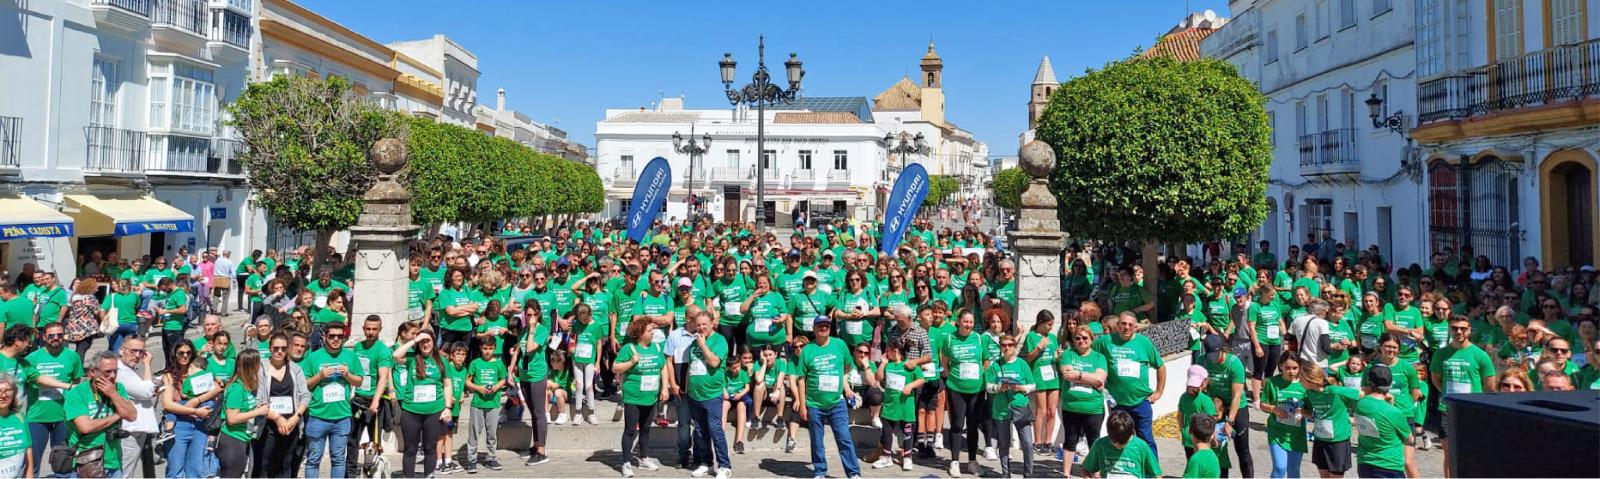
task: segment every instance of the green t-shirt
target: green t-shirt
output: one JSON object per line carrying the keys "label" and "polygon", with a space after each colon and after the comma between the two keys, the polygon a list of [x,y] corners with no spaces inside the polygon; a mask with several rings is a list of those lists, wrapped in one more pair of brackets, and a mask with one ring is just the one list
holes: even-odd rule
{"label": "green t-shirt", "polygon": [[1220,477],[1220,469],[1218,457],[1215,451],[1210,448],[1205,448],[1194,452],[1189,458],[1183,476],[1185,478],[1215,478]]}
{"label": "green t-shirt", "polygon": [[[454,306],[464,306],[478,302],[480,298],[476,289],[451,289],[447,288],[439,291],[435,307],[441,311]],[[447,311],[439,323],[441,329],[449,331],[471,331],[473,314],[450,315]]]}
{"label": "green t-shirt", "polygon": [[313,293],[314,303],[320,307],[326,307],[327,298],[332,291],[337,290],[344,290],[347,295],[349,292],[349,287],[342,282],[330,280],[328,285],[324,286],[320,281],[313,281],[306,285],[305,289]]}
{"label": "green t-shirt", "polygon": [[246,289],[258,291],[256,294],[248,294],[249,302],[254,303],[260,303],[262,300],[262,293],[259,292],[264,285],[265,281],[262,275],[258,274],[250,274],[246,279],[244,285]]}
{"label": "green t-shirt", "polygon": [[549,280],[550,287],[553,291],[551,299],[553,303],[542,303],[541,306],[547,309],[553,308],[559,316],[565,317],[575,307],[578,296],[577,292],[572,289],[582,277],[569,274],[565,282],[558,281],[552,274]]}
{"label": "green t-shirt", "polygon": [[364,397],[371,397],[375,392],[382,368],[393,368],[392,348],[381,341],[374,340],[370,346],[358,342],[349,346],[356,359],[358,367],[351,369],[352,373],[359,374],[363,377],[361,386],[356,390],[356,395]]}
{"label": "green t-shirt", "polygon": [[1402,411],[1389,403],[1372,397],[1364,397],[1354,402],[1356,430],[1359,436],[1356,449],[1356,459],[1358,464],[1364,464],[1394,471],[1404,471],[1405,467],[1404,441],[1410,437],[1411,429]]}
{"label": "green t-shirt", "polygon": [[312,323],[320,325],[334,323],[343,324],[348,322],[348,313],[339,312],[329,308],[321,308],[315,310],[312,315]]}
{"label": "green t-shirt", "polygon": [[1348,408],[1361,395],[1357,390],[1334,385],[1327,385],[1320,391],[1305,390],[1304,395],[1306,403],[1311,409],[1313,414],[1309,420],[1314,438],[1319,441],[1328,442],[1337,442],[1349,440],[1350,434],[1350,416]]}
{"label": "green t-shirt", "polygon": [[[235,410],[244,413],[251,411],[258,407],[256,394],[246,389],[242,382],[235,382],[227,386],[223,394],[223,408],[230,410]],[[253,421],[247,421],[236,424],[230,424],[226,420],[220,433],[245,443],[251,442],[254,438],[252,425]],[[227,412],[225,410],[223,416],[225,420]],[[315,393],[312,400],[316,400]]]}
{"label": "green t-shirt", "polygon": [[[157,293],[152,299],[159,302],[161,309],[174,309],[188,304],[188,296],[183,289],[175,288],[169,293]],[[183,329],[186,315],[183,313],[168,313],[162,315],[162,331],[179,331]]]}
{"label": "green t-shirt", "polygon": [[602,321],[597,317],[593,317],[592,321],[586,325],[581,323],[575,323],[574,327],[578,332],[572,357],[574,364],[583,365],[595,364],[601,350],[601,343],[607,337],[609,324]]}
{"label": "green t-shirt", "polygon": [[119,324],[138,324],[137,311],[137,305],[139,301],[139,295],[131,293],[113,293],[106,296],[102,303],[101,308],[108,312],[115,309],[117,316],[117,320]]}
{"label": "green t-shirt", "polygon": [[[1444,394],[1467,394],[1484,392],[1484,383],[1496,374],[1493,362],[1486,352],[1473,343],[1464,348],[1458,348],[1453,345],[1448,345],[1433,354],[1429,370],[1431,378],[1438,378]],[[1440,400],[1437,407],[1441,413],[1446,411],[1446,401]]]}
{"label": "green t-shirt", "polygon": [[477,325],[474,329],[474,335],[489,334],[492,330],[500,332],[491,336],[494,343],[494,351],[497,356],[506,354],[505,340],[509,334],[509,322],[505,316],[501,315],[497,315],[491,316],[485,315],[482,320],[482,324]]}
{"label": "green t-shirt", "polygon": [[[635,316],[645,315],[654,316],[672,312],[674,308],[674,302],[672,297],[666,294],[652,296],[647,289],[638,299],[635,303],[630,313],[631,316]],[[675,322],[679,318],[674,318]]]}
{"label": "green t-shirt", "polygon": [[[80,356],[71,348],[63,347],[59,353],[53,355],[45,348],[38,349],[26,356],[26,363],[36,371],[38,376],[48,376],[69,384],[75,383],[84,377],[85,373]],[[60,422],[66,420],[63,401],[65,391],[38,384],[36,380],[26,380],[26,396],[28,405],[26,418],[29,423],[47,423]]]}
{"label": "green t-shirt", "polygon": [[0,459],[7,459],[15,457],[19,454],[27,451],[32,445],[28,424],[23,418],[19,411],[12,411],[10,415],[0,416]]}
{"label": "green t-shirt", "polygon": [[1059,343],[1055,334],[1048,334],[1042,335],[1034,331],[1029,331],[1024,337],[1020,351],[1024,354],[1034,351],[1042,341],[1047,342],[1040,354],[1030,361],[1034,376],[1038,382],[1038,390],[1045,391],[1057,390],[1061,386],[1056,367]]}
{"label": "green t-shirt", "polygon": [[33,326],[34,303],[25,296],[19,295],[0,306],[3,311],[4,321],[7,326]]}
{"label": "green t-shirt", "polygon": [[1264,346],[1278,345],[1282,343],[1284,324],[1287,320],[1286,315],[1287,308],[1283,302],[1276,300],[1266,304],[1252,302],[1248,316],[1249,320],[1254,326],[1258,342]]}
{"label": "green t-shirt", "polygon": [[903,394],[901,390],[918,379],[915,372],[906,370],[903,362],[896,361],[888,363],[884,366],[884,399],[880,414],[883,419],[908,422],[916,422],[914,403],[916,393],[914,390],[911,395]]}
{"label": "green t-shirt", "polygon": [[[1304,421],[1283,422],[1277,415],[1268,414],[1267,433],[1269,443],[1289,451],[1303,453],[1307,451],[1306,432]],[[1295,403],[1304,403],[1305,391],[1298,381],[1289,380],[1280,375],[1266,380],[1261,395],[1262,404],[1271,404],[1281,408],[1286,408]],[[1287,418],[1296,418],[1302,416],[1302,411],[1296,407]]]}
{"label": "green t-shirt", "polygon": [[538,322],[531,330],[525,332],[519,340],[518,347],[525,348],[530,341],[538,347],[530,351],[524,350],[522,357],[522,367],[519,373],[519,380],[525,382],[545,381],[549,371],[547,357],[549,346],[549,339],[550,331],[549,326]]}
{"label": "green t-shirt", "polygon": [[696,342],[691,342],[688,347],[687,355],[688,359],[688,373],[687,384],[689,397],[696,401],[704,401],[723,396],[726,385],[726,359],[729,353],[729,347],[725,338],[718,334],[710,334],[705,340],[706,345],[712,352],[712,356],[720,359],[716,367],[711,367],[705,362],[706,357]]}
{"label": "green t-shirt", "polygon": [[[508,378],[508,371],[504,363],[497,358],[487,360],[480,358],[472,361],[468,368],[468,374],[474,384],[487,388],[493,386],[500,381]],[[499,406],[504,393],[503,389],[490,394],[473,393],[472,402],[472,407],[480,409],[492,409]]]}
{"label": "green t-shirt", "polygon": [[[787,312],[787,304],[780,293],[773,291],[756,299],[751,302],[747,330],[747,336],[750,346],[759,347],[783,344],[785,340],[784,326],[774,322],[775,318]],[[801,321],[801,317],[794,320]]]}
{"label": "green t-shirt", "polygon": [[602,289],[594,293],[583,293],[579,294],[579,301],[588,306],[592,310],[590,314],[595,323],[599,323],[608,326],[614,311],[615,301],[611,292]]}
{"label": "green t-shirt", "polygon": [[460,411],[464,401],[467,370],[467,364],[462,364],[458,366],[449,360],[445,360],[445,377],[449,379],[449,394],[455,399],[450,409],[452,417],[460,417]]}
{"label": "green t-shirt", "polygon": [[[1419,309],[1414,305],[1409,305],[1404,310],[1386,307],[1389,314],[1387,319],[1408,330],[1415,329],[1423,326],[1424,321],[1420,314]],[[1415,342],[1411,341],[1409,336],[1402,336],[1401,340],[1399,358],[1414,363],[1419,359],[1419,347]]]}
{"label": "green t-shirt", "polygon": [[[1061,383],[1063,387],[1060,399],[1060,407],[1063,411],[1080,414],[1100,414],[1106,409],[1102,390],[1073,384],[1063,379]],[[1081,373],[1090,374],[1096,372],[1106,372],[1107,362],[1103,354],[1092,349],[1081,355],[1071,348],[1061,350],[1056,367],[1068,366]]]}
{"label": "green t-shirt", "polygon": [[[874,321],[876,317],[862,317],[857,319],[846,319],[839,322],[837,335],[852,347],[870,341],[875,331]],[[858,312],[865,312],[875,308],[876,300],[867,289],[863,289],[857,293],[852,293],[845,291],[840,293],[834,305],[837,309],[853,313]]]}
{"label": "green t-shirt", "polygon": [[967,394],[974,394],[982,390],[982,373],[986,365],[992,361],[985,335],[974,332],[964,337],[952,334],[942,346],[942,357],[949,359],[945,384],[951,391]]}
{"label": "green t-shirt", "polygon": [[[1034,368],[1019,357],[1007,362],[1002,358],[998,358],[985,370],[985,384],[995,386],[1007,384],[1030,385],[1037,386],[1037,381],[1034,375]],[[1029,394],[1021,391],[1001,391],[991,395],[990,399],[991,409],[991,417],[998,420],[1007,420],[1010,416],[1012,408],[1024,408],[1030,406]]]}
{"label": "green t-shirt", "polygon": [[1087,457],[1082,461],[1082,466],[1086,472],[1098,474],[1102,477],[1127,477],[1150,478],[1159,477],[1162,473],[1159,462],[1154,453],[1142,439],[1135,436],[1129,438],[1128,443],[1121,448],[1116,448],[1109,437],[1101,437],[1094,442]]}
{"label": "green t-shirt", "polygon": [[396,366],[392,371],[397,397],[402,409],[417,414],[426,415],[443,412],[445,403],[444,398],[449,392],[444,389],[444,374],[442,362],[426,358],[422,359],[421,369],[426,375],[420,378],[416,377],[417,359],[413,357]]}
{"label": "green t-shirt", "polygon": [[728,370],[724,375],[725,380],[724,392],[731,398],[740,394],[748,394],[751,392],[746,390],[752,379],[750,372],[745,366]]}
{"label": "green t-shirt", "polygon": [[746,276],[741,274],[734,277],[716,280],[711,283],[711,287],[723,307],[722,314],[719,321],[719,325],[726,326],[736,326],[742,322],[744,315],[740,310],[740,306],[751,292],[750,286],[751,282]]}
{"label": "green t-shirt", "polygon": [[639,361],[623,374],[623,403],[628,405],[649,406],[657,404],[664,379],[661,372],[668,358],[657,345],[640,346],[636,343],[629,343],[620,347],[615,362]]}
{"label": "green t-shirt", "polygon": [[[1132,311],[1150,300],[1148,291],[1136,284],[1131,284],[1125,287],[1119,284],[1115,284],[1110,289],[1109,295],[1112,309],[1107,314],[1115,316],[1123,312]],[[1141,320],[1146,319],[1145,313],[1136,313]]]}
{"label": "green t-shirt", "polygon": [[[108,401],[101,400],[89,382],[83,382],[69,389],[64,396],[65,421],[72,421],[79,417],[87,417],[93,419],[100,419],[116,414],[114,406]],[[75,427],[68,427],[68,444],[80,451],[107,446],[107,432],[120,428],[120,424],[94,433],[85,434],[79,433]],[[106,447],[103,464],[106,469],[122,469],[121,447]],[[118,383],[116,387],[117,394],[127,401],[128,396],[124,387]]]}
{"label": "green t-shirt", "polygon": [[1197,413],[1214,418],[1218,417],[1217,408],[1215,400],[1203,391],[1198,392],[1192,395],[1186,392],[1178,398],[1180,432],[1183,446],[1187,448],[1193,448],[1193,440],[1187,432],[1190,417]]}
{"label": "green t-shirt", "polygon": [[419,317],[426,312],[423,310],[426,302],[434,299],[437,295],[432,284],[419,275],[418,279],[409,281],[407,293],[407,306],[411,315]]}
{"label": "green t-shirt", "polygon": [[1110,334],[1096,338],[1092,348],[1107,358],[1108,377],[1106,383],[1106,390],[1118,406],[1134,406],[1147,399],[1153,391],[1151,384],[1154,369],[1165,366],[1161,356],[1151,341],[1145,335],[1137,334],[1127,341],[1122,341],[1119,334]]}
{"label": "green t-shirt", "polygon": [[[1242,363],[1236,356],[1229,354],[1222,363],[1211,362],[1202,357],[1200,364],[1207,370],[1210,381],[1208,387],[1207,394],[1222,401],[1224,409],[1232,403],[1231,387],[1235,384],[1244,385],[1248,376]],[[1242,391],[1240,402],[1236,406],[1242,408],[1246,406],[1244,398],[1248,397],[1248,392]]]}
{"label": "green t-shirt", "polygon": [[788,296],[788,303],[791,308],[790,313],[792,317],[799,322],[800,330],[808,332],[812,331],[812,320],[819,316],[826,316],[832,311],[836,297],[831,294],[825,293],[817,289],[814,293],[797,292]]}
{"label": "green t-shirt", "polygon": [[145,286],[153,288],[158,286],[161,279],[175,279],[175,273],[170,269],[162,269],[150,268],[145,271],[141,278]]}
{"label": "green t-shirt", "polygon": [[846,370],[851,367],[851,354],[842,340],[831,340],[825,345],[813,343],[806,346],[801,352],[795,365],[796,373],[804,378],[806,407],[828,409],[840,403],[842,399]]}
{"label": "green t-shirt", "polygon": [[[354,389],[347,376],[334,377],[328,376],[316,385],[308,384],[311,396],[308,411],[310,416],[329,421],[338,421],[351,416],[351,398]],[[321,348],[307,354],[300,364],[308,379],[324,369],[342,365],[349,369],[347,374],[358,374],[363,370],[356,354],[349,351],[341,351],[336,355],[332,354],[325,348]]]}

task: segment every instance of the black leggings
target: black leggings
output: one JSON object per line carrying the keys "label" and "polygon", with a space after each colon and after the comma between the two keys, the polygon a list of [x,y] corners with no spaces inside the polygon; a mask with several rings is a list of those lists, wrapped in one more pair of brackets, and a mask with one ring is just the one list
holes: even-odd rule
{"label": "black leggings", "polygon": [[976,460],[979,440],[978,433],[985,414],[979,407],[980,401],[980,393],[963,393],[949,390],[950,438],[949,446],[952,461],[959,461],[961,446],[964,441],[969,463]]}
{"label": "black leggings", "polygon": [[268,423],[263,432],[262,436],[253,441],[253,457],[251,461],[251,477],[258,478],[293,477],[302,471],[293,470],[293,461],[287,461],[282,458],[292,457],[296,441],[300,438],[301,431],[298,427],[287,435],[279,435],[275,425]]}
{"label": "black leggings", "polygon": [[741,354],[749,349],[746,339],[746,328],[739,325],[718,325],[716,331],[731,345],[737,345],[738,351],[730,350],[730,355]]}
{"label": "black leggings", "polygon": [[1255,379],[1259,380],[1274,376],[1278,362],[1282,353],[1282,345],[1263,345],[1261,347],[1263,351],[1263,356],[1254,358],[1254,366],[1253,370]]}
{"label": "black leggings", "polygon": [[909,457],[912,453],[914,446],[913,437],[915,433],[916,421],[883,420],[883,427],[881,431],[879,448],[886,456],[893,456],[893,438],[898,435],[900,439],[900,457]]}
{"label": "black leggings", "polygon": [[534,382],[522,382],[521,387],[525,404],[531,414],[532,436],[530,443],[532,451],[538,451],[546,444],[548,431],[548,415],[549,401],[547,395],[548,381],[536,381]]}
{"label": "black leggings", "polygon": [[1090,414],[1075,413],[1062,410],[1059,415],[1062,427],[1063,449],[1074,452],[1079,439],[1083,439],[1085,443],[1085,450],[1095,442],[1100,436],[1100,426],[1105,417],[1105,412]]}
{"label": "black leggings", "polygon": [[655,405],[644,406],[624,404],[624,419],[621,445],[623,457],[623,464],[632,464],[635,456],[635,449],[637,446],[637,455],[640,460],[648,457],[649,434],[652,421],[655,415]]}
{"label": "black leggings", "polygon": [[1243,407],[1238,410],[1232,425],[1234,433],[1232,439],[1237,458],[1236,465],[1239,469],[1242,477],[1253,477],[1253,460],[1249,446],[1249,408]]}
{"label": "black leggings", "polygon": [[184,336],[184,331],[180,329],[172,331],[163,330],[161,333],[163,352],[168,364],[173,364],[173,354],[176,348],[179,343],[185,341]]}
{"label": "black leggings", "polygon": [[227,435],[218,435],[215,451],[219,466],[218,477],[227,478],[243,478],[247,461],[247,454],[249,447],[246,443]]}
{"label": "black leggings", "polygon": [[437,457],[437,442],[444,432],[444,427],[439,413],[428,414],[424,415],[402,410],[400,422],[403,447],[402,466],[404,477],[419,477],[414,474],[416,458],[419,446],[423,454],[423,477],[432,476],[435,469]]}

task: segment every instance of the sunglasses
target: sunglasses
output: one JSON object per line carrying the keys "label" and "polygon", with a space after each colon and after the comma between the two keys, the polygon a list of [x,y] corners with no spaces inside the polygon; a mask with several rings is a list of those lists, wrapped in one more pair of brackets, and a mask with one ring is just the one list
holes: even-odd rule
{"label": "sunglasses", "polygon": [[338,339],[342,340],[346,338],[346,335],[338,334],[328,334],[324,337],[331,340]]}
{"label": "sunglasses", "polygon": [[1003,347],[1016,347],[1017,345],[1016,343],[1012,342],[1008,342],[1000,344]]}
{"label": "sunglasses", "polygon": [[1564,348],[1547,348],[1547,350],[1553,353],[1558,354],[1566,354],[1570,353],[1570,349]]}
{"label": "sunglasses", "polygon": [[65,337],[64,334],[57,333],[55,334],[48,334],[43,337],[48,340],[55,339],[61,339]]}
{"label": "sunglasses", "polygon": [[187,357],[192,355],[192,352],[188,351],[179,351],[173,354],[176,356],[181,357]]}
{"label": "sunglasses", "polygon": [[286,346],[271,346],[270,345],[269,350],[273,352],[280,352],[285,351],[289,348]]}
{"label": "sunglasses", "polygon": [[1091,340],[1094,338],[1091,336],[1076,336],[1072,339],[1079,340]]}

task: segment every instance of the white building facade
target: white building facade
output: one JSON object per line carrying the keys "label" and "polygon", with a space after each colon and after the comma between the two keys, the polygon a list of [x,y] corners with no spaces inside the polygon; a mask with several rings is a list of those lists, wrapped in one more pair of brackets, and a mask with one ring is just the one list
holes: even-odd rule
{"label": "white building facade", "polygon": [[476,120],[473,111],[477,103],[478,58],[470,51],[441,33],[425,39],[390,43],[386,46],[397,52],[418,60],[442,78],[443,103],[439,121],[470,128],[474,127]]}
{"label": "white building facade", "polygon": [[1268,240],[1280,256],[1289,245],[1327,239],[1363,250],[1375,245],[1395,265],[1425,262],[1428,254],[1425,225],[1422,179],[1414,147],[1408,145],[1406,132],[1375,127],[1365,101],[1374,96],[1382,101],[1379,118],[1399,113],[1406,123],[1415,120],[1416,53],[1412,34],[1413,4],[1408,1],[1379,0],[1255,1],[1230,1],[1233,19],[1201,41],[1201,54],[1234,63],[1243,75],[1257,83],[1264,95],[1272,133],[1273,156],[1268,191],[1269,215],[1250,241]]}
{"label": "white building facade", "polygon": [[[820,218],[839,217],[866,220],[876,218],[897,172],[887,167],[883,137],[894,131],[874,122],[864,97],[814,97],[766,110],[765,155],[757,155],[756,111],[743,109],[685,110],[680,99],[667,99],[658,110],[611,109],[597,125],[595,167],[607,189],[606,217],[619,217],[627,212],[640,172],[655,156],[668,159],[673,178],[662,220],[681,220],[690,216],[689,195],[701,198],[693,214],[706,214],[718,221],[730,219],[754,220],[756,212],[756,163],[758,156],[765,158],[764,179],[767,223],[780,226],[792,225],[793,212],[798,208]],[[691,169],[689,157],[674,151],[673,134],[702,141],[709,134],[709,151]]]}
{"label": "white building facade", "polygon": [[546,154],[581,163],[590,164],[586,146],[571,140],[565,131],[548,124],[537,122],[524,113],[506,108],[506,93],[504,88],[497,90],[495,106],[477,105],[473,110],[479,130],[512,140]]}
{"label": "white building facade", "polygon": [[[69,0],[2,4],[0,12],[16,35],[0,35],[0,91],[6,92],[0,108],[0,190],[4,190],[0,218],[8,233],[0,244],[0,261],[12,273],[29,262],[68,278],[76,276],[78,257],[171,255],[186,247],[192,251],[210,246],[236,250],[247,248],[251,234],[243,173],[234,159],[241,145],[224,125],[223,106],[242,91],[249,77],[248,63],[257,28],[255,0]],[[20,235],[42,221],[54,221],[59,237]]]}

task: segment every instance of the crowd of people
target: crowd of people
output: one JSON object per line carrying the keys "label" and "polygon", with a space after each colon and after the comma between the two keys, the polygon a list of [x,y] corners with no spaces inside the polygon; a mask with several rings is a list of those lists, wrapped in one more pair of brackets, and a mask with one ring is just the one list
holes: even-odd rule
{"label": "crowd of people", "polygon": [[[1531,258],[1514,272],[1464,250],[1440,249],[1427,265],[1393,266],[1376,250],[1310,243],[1277,257],[1271,244],[1165,255],[1148,277],[1136,247],[1072,244],[1064,254],[1060,309],[1017,317],[1016,262],[987,234],[917,221],[889,255],[874,224],[829,220],[783,240],[750,224],[701,221],[655,225],[641,242],[608,224],[574,223],[508,249],[505,239],[531,232],[526,225],[506,225],[500,236],[420,238],[410,246],[407,318],[352,317],[354,256],[302,248],[283,254],[255,251],[236,260],[226,250],[129,260],[92,255],[64,289],[52,273],[27,266],[14,283],[0,284],[0,477],[37,477],[45,471],[82,477],[154,477],[163,461],[165,477],[321,477],[364,477],[379,462],[386,434],[395,434],[403,478],[500,470],[499,426],[525,420],[531,435],[525,465],[543,465],[563,426],[621,421],[621,476],[661,470],[663,458],[647,446],[653,428],[673,425],[675,465],[695,477],[729,478],[756,432],[767,432],[795,453],[806,428],[813,475],[826,476],[831,454],[851,478],[871,469],[933,467],[948,475],[1154,477],[1162,474],[1152,405],[1177,392],[1187,477],[1254,476],[1254,457],[1265,449],[1272,477],[1297,477],[1305,454],[1325,477],[1419,477],[1416,449],[1448,448],[1444,394],[1600,388],[1600,369],[1584,360],[1600,346],[1594,333],[1600,290],[1589,267],[1544,272]],[[1191,341],[1170,352],[1142,332],[1170,320],[1188,323]],[[1168,390],[1165,359],[1188,348],[1192,361],[1178,391]],[[1250,445],[1251,412],[1265,416],[1267,448]],[[248,313],[242,332],[223,328],[223,314]],[[877,441],[857,446],[851,427],[870,428]],[[1065,470],[1047,470],[1038,459],[1054,456]],[[452,440],[467,427],[464,457]]]}

